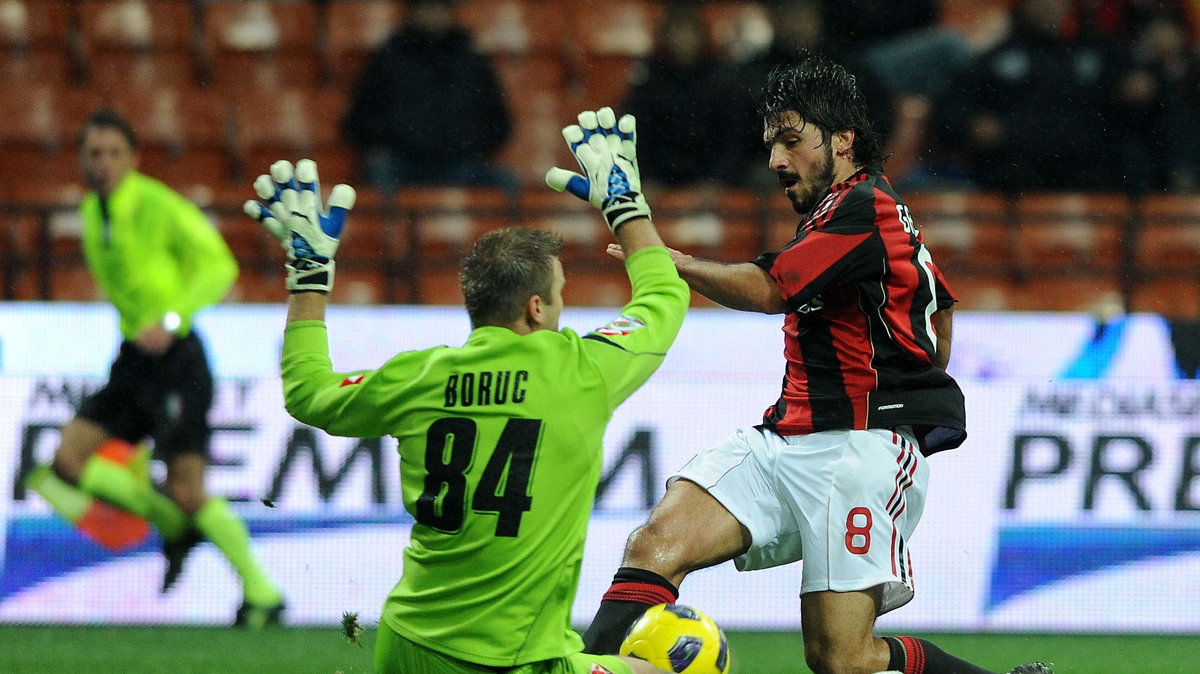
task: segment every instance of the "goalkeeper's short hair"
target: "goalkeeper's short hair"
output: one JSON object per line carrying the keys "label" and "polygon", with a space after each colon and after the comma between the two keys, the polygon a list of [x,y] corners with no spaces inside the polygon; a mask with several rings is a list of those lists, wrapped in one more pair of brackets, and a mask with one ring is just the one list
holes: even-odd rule
{"label": "goalkeeper's short hair", "polygon": [[536,293],[549,300],[553,276],[552,259],[561,256],[563,245],[561,237],[550,232],[522,227],[512,227],[488,232],[476,242],[466,257],[460,274],[461,286],[467,312],[473,327],[488,325],[506,325],[520,317],[529,298]]}

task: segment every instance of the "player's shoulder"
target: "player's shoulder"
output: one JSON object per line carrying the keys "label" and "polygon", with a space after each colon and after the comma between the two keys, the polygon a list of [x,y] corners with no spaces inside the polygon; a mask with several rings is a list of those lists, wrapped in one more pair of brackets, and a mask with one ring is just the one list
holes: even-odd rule
{"label": "player's shoulder", "polygon": [[878,168],[872,168],[861,171],[835,187],[828,197],[831,224],[866,223],[876,222],[880,208],[894,210],[896,204],[902,204],[902,201]]}

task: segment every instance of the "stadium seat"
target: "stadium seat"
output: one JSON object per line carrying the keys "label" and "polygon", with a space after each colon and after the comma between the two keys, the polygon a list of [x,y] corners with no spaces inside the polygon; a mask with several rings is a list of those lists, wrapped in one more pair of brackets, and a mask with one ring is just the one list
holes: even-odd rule
{"label": "stadium seat", "polygon": [[618,110],[626,97],[631,83],[631,77],[638,62],[637,58],[621,54],[594,54],[588,56],[575,70],[581,86],[575,88],[569,98],[573,106],[581,110],[587,109],[594,110],[607,105]]}
{"label": "stadium seat", "polygon": [[234,120],[235,135],[234,150],[244,176],[252,178],[266,170],[274,160],[285,158],[294,161],[323,152],[330,156],[330,165],[322,179],[327,180],[334,177],[335,171],[344,179],[350,158],[343,153],[326,152],[337,144],[337,118],[327,111],[343,109],[344,92],[336,89],[314,88],[287,88],[275,91],[248,91],[237,96]]}
{"label": "stadium seat", "polygon": [[612,239],[605,227],[600,214],[589,204],[569,194],[556,192],[541,184],[530,184],[522,189],[518,199],[517,216],[514,224],[553,232],[562,238],[564,245],[562,259],[565,267],[574,267],[581,264],[603,264],[607,258],[604,249]]}
{"label": "stadium seat", "polygon": [[95,50],[111,49],[147,52],[160,49],[191,47],[194,36],[192,3],[188,0],[82,0],[77,3],[84,47],[90,54]]}
{"label": "stadium seat", "polygon": [[402,189],[397,197],[397,209],[406,230],[401,238],[401,251],[420,262],[423,270],[427,263],[434,266],[441,263],[457,266],[469,246],[486,231],[506,226],[512,222],[512,207],[506,194],[497,188],[473,187],[413,187]]}
{"label": "stadium seat", "polygon": [[[576,265],[564,270],[566,281],[563,291],[564,304],[569,307],[593,306],[598,307],[621,307],[629,301],[631,296],[630,282],[623,266],[614,260],[610,260],[598,265]],[[584,330],[599,326],[578,326]]]}
{"label": "stadium seat", "polygon": [[68,43],[71,32],[71,0],[5,0],[0,18],[0,49],[11,52],[42,48],[60,48]]}
{"label": "stadium seat", "polygon": [[210,84],[232,94],[240,95],[253,90],[262,91],[290,88],[316,86],[325,80],[324,66],[316,46],[318,41],[316,4],[307,2],[274,3],[263,0],[211,0],[203,4],[202,23],[204,36],[203,55]]}
{"label": "stadium seat", "polygon": [[88,59],[88,86],[114,97],[119,97],[130,91],[147,90],[153,91],[161,88],[194,85],[199,80],[193,55],[183,50],[166,50],[148,53],[132,51],[107,50],[94,52]]}
{"label": "stadium seat", "polygon": [[[521,0],[465,0],[456,7],[457,20],[471,32],[477,45],[484,51],[491,54],[523,55],[531,51],[531,45],[535,38],[530,24],[562,24],[562,13],[545,2],[539,9],[531,7],[531,3]],[[538,44],[532,51],[553,53],[558,50],[548,49],[548,45]],[[536,39],[544,39],[549,26],[539,25]],[[563,37],[560,30],[558,37],[560,47]],[[548,10],[543,14],[538,10]]]}
{"label": "stadium seat", "polygon": [[57,301],[93,301],[101,299],[101,294],[86,266],[81,244],[82,220],[75,207],[52,210],[48,215],[47,228],[49,251],[49,299]]}
{"label": "stadium seat", "polygon": [[564,67],[558,61],[544,58],[514,59],[503,58],[498,71],[506,92],[513,124],[512,136],[496,157],[497,161],[514,171],[522,182],[541,184],[547,167],[554,166],[574,167],[576,163],[562,138],[561,129],[574,121],[578,110],[570,110],[562,101],[562,92],[566,88]]}
{"label": "stadium seat", "polygon": [[1134,285],[1131,297],[1129,311],[1134,312],[1146,312],[1155,313],[1171,318],[1200,318],[1200,276],[1196,276],[1198,270],[1194,269],[1189,273],[1163,274],[1140,281]]}
{"label": "stadium seat", "polygon": [[13,85],[38,85],[48,83],[59,83],[64,87],[75,80],[77,69],[69,51],[61,47],[23,49],[13,52],[0,52],[0,87],[6,88]]}
{"label": "stadium seat", "polygon": [[440,264],[436,266],[424,266],[418,271],[401,283],[410,283],[415,290],[408,302],[416,304],[462,306],[464,301],[461,290],[458,267],[445,264]]}
{"label": "stadium seat", "polygon": [[339,245],[337,277],[334,289],[334,300],[349,303],[359,303],[397,302],[401,294],[394,286],[393,276],[396,269],[402,266],[403,256],[397,241],[397,223],[394,215],[386,213],[376,208],[369,209],[356,207]]}
{"label": "stadium seat", "polygon": [[31,209],[16,211],[0,211],[0,260],[4,261],[0,266],[0,300],[30,300],[39,299],[39,270],[46,260],[39,250],[43,242],[41,213]]}
{"label": "stadium seat", "polygon": [[1120,279],[1116,273],[1077,271],[1059,274],[1055,268],[1045,268],[1044,272],[1025,278],[1015,287],[1021,302],[1009,309],[1033,311],[1061,311],[1084,312],[1105,316],[1118,314],[1124,311]]}
{"label": "stadium seat", "polygon": [[949,271],[972,267],[979,268],[999,269],[1011,263],[1011,227],[1007,221],[1008,216],[1006,200],[1001,195],[975,192],[915,192],[902,196],[934,259],[940,268]]}
{"label": "stadium seat", "polygon": [[947,281],[959,302],[956,306],[956,310],[977,311],[1011,311],[1028,309],[1022,299],[1022,292],[1014,281],[1004,274],[965,271],[948,276]]}
{"label": "stadium seat", "polygon": [[649,55],[653,49],[656,36],[656,25],[662,14],[662,4],[648,0],[615,0],[607,4],[604,12],[596,12],[587,0],[570,0],[571,7],[566,12],[571,19],[570,34],[583,53],[586,60],[590,60],[593,56],[615,56],[634,58]]}
{"label": "stadium seat", "polygon": [[1135,234],[1137,243],[1135,259],[1140,266],[1151,271],[1162,270],[1200,269],[1200,203],[1200,197],[1189,195],[1151,195],[1143,199],[1139,205],[1139,225]]}
{"label": "stadium seat", "polygon": [[1020,196],[1016,204],[1016,229],[1018,261],[1036,267],[1080,266],[1113,269],[1120,259],[1122,238],[1127,227],[1130,210],[1129,202],[1123,195],[1070,193],[1031,193]]}
{"label": "stadium seat", "polygon": [[326,57],[336,84],[344,89],[352,86],[359,72],[370,56],[388,38],[399,22],[402,6],[393,0],[334,0],[328,4],[327,25]]}
{"label": "stadium seat", "polygon": [[687,189],[672,189],[651,195],[654,217],[663,238],[669,245],[702,257],[731,262],[743,262],[754,258],[762,249],[759,202],[754,194],[734,191],[724,191],[707,186]]}

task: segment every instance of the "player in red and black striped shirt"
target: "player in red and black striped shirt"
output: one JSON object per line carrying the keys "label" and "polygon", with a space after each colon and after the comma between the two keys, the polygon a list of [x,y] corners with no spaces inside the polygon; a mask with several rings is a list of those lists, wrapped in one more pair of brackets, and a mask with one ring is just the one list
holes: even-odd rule
{"label": "player in red and black striped shirt", "polygon": [[[805,55],[798,64],[775,69],[763,95],[764,143],[783,190],[803,219],[792,242],[749,263],[723,264],[671,252],[681,276],[699,293],[733,309],[783,315],[786,368],[780,397],[756,424],[701,452],[669,480],[667,492],[646,523],[629,537],[623,562],[584,640],[589,653],[615,652],[628,626],[650,605],[677,600],[679,583],[692,571],[733,559],[741,572],[804,560],[800,589],[806,663],[816,672],[863,673],[897,670],[910,674],[971,674],[989,671],[950,655],[923,639],[873,636],[876,616],[906,604],[913,596],[912,566],[907,544],[923,511],[928,475],[927,455],[959,446],[966,437],[963,395],[946,371],[950,352],[951,312],[955,298],[934,263],[906,207],[881,172],[883,153],[852,74],[825,59]],[[1052,671],[1039,662],[1012,670],[1026,674]]]}

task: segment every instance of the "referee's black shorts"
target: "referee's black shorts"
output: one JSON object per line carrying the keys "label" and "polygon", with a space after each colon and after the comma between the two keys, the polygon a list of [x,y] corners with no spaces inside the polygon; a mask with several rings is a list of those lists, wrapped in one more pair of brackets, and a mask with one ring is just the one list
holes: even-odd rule
{"label": "referee's black shorts", "polygon": [[145,353],[129,341],[123,342],[111,368],[109,380],[103,388],[84,400],[77,415],[99,425],[112,435],[136,445],[147,438],[153,438],[155,456],[164,461],[183,452],[208,456],[210,431],[207,416],[213,400],[213,382],[202,340],[193,332],[174,343],[165,354],[156,357]]}

